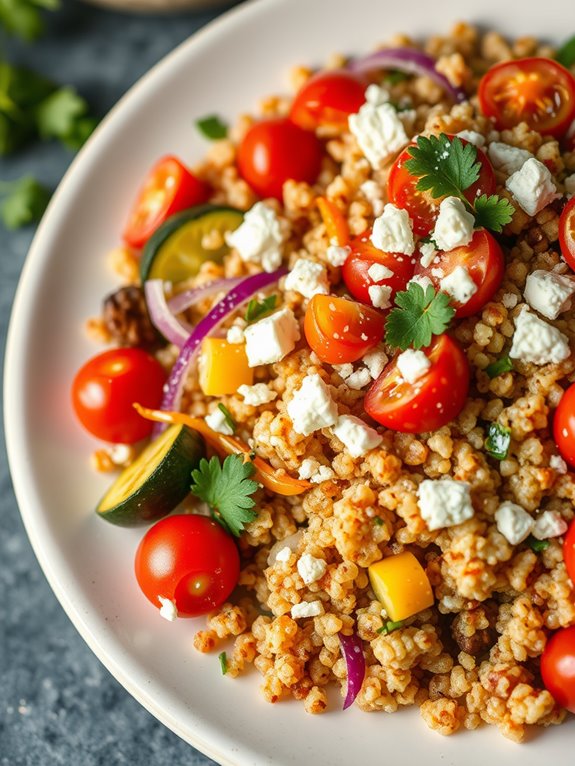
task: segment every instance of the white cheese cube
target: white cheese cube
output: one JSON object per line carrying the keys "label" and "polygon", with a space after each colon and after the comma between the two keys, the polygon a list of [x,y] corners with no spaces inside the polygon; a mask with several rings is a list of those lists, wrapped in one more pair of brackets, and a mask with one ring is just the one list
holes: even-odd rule
{"label": "white cheese cube", "polygon": [[299,559],[297,563],[297,569],[305,585],[308,585],[321,579],[327,570],[327,565],[325,560],[317,558],[308,553],[304,553]]}
{"label": "white cheese cube", "polygon": [[489,159],[494,167],[509,176],[521,169],[526,161],[534,157],[534,155],[528,151],[500,142],[494,142],[489,145],[488,152]]}
{"label": "white cheese cube", "polygon": [[509,352],[511,358],[526,362],[542,365],[550,363],[558,363],[566,359],[570,354],[569,339],[559,330],[538,317],[524,306],[515,320],[515,330],[512,341],[512,346]]}
{"label": "white cheese cube", "polygon": [[225,435],[233,435],[233,430],[227,422],[225,414],[217,407],[213,412],[207,415],[204,419],[206,423],[212,430]]}
{"label": "white cheese cube", "polygon": [[463,305],[467,303],[470,299],[477,291],[477,286],[465,267],[459,265],[448,275],[439,281],[441,290],[451,296],[453,300]]}
{"label": "white cheese cube", "polygon": [[479,148],[484,147],[486,140],[482,134],[472,130],[461,130],[456,135],[460,138],[474,145]]}
{"label": "white cheese cube", "polygon": [[568,470],[568,467],[566,462],[561,456],[557,455],[553,455],[550,459],[549,466],[559,474],[566,474]]}
{"label": "white cheese cube", "polygon": [[373,306],[376,308],[385,309],[391,307],[391,296],[392,288],[388,285],[370,285],[368,288],[368,294]]}
{"label": "white cheese cube", "polygon": [[249,366],[253,367],[278,362],[293,350],[300,337],[299,325],[291,309],[284,308],[250,325],[245,329],[246,351]]}
{"label": "white cheese cube", "polygon": [[432,264],[434,260],[437,255],[437,251],[433,243],[429,242],[419,243],[420,263],[424,268],[428,268]]}
{"label": "white cheese cube", "polygon": [[287,405],[287,412],[292,421],[295,432],[306,436],[317,430],[334,425],[337,419],[337,406],[331,396],[329,388],[317,373],[306,376],[299,389],[294,392],[293,397]]}
{"label": "white cheese cube", "polygon": [[473,215],[467,211],[462,201],[455,197],[448,197],[440,203],[439,213],[432,236],[435,243],[440,250],[449,251],[457,247],[467,245],[473,238],[475,220]]}
{"label": "white cheese cube", "polygon": [[159,611],[161,616],[165,619],[171,622],[175,621],[179,616],[176,605],[174,600],[160,596],[158,596],[158,600],[162,606]]}
{"label": "white cheese cube", "polygon": [[319,600],[314,600],[316,601],[308,602],[304,601],[293,606],[291,610],[291,618],[296,619],[320,616],[323,612],[323,603]]}
{"label": "white cheese cube", "polygon": [[504,501],[499,507],[495,514],[495,518],[499,532],[513,545],[517,545],[525,540],[533,530],[534,524],[533,518],[520,506],[512,502]]}
{"label": "white cheese cube", "polygon": [[323,465],[313,458],[305,458],[301,464],[298,473],[299,478],[318,484],[333,479],[335,476],[335,472],[328,466]]}
{"label": "white cheese cube", "polygon": [[292,551],[289,546],[285,546],[276,553],[275,557],[275,561],[282,563],[287,563],[292,555]]}
{"label": "white cheese cube", "polygon": [[336,364],[332,365],[333,368],[340,376],[344,380],[354,373],[354,369],[352,363],[346,363],[338,365]]}
{"label": "white cheese cube", "polygon": [[375,262],[368,268],[367,272],[371,280],[376,283],[389,278],[393,276],[394,272],[382,264]]}
{"label": "white cheese cube", "polygon": [[363,356],[361,361],[367,368],[372,379],[377,379],[382,372],[388,362],[388,355],[381,349],[374,349]]}
{"label": "white cheese cube", "polygon": [[555,319],[563,312],[571,308],[572,297],[575,292],[575,281],[569,277],[543,270],[536,270],[527,277],[524,293],[524,297],[530,306],[549,319]]}
{"label": "white cheese cube", "polygon": [[258,406],[269,403],[277,397],[277,393],[270,388],[266,383],[258,383],[251,386],[244,384],[239,386],[238,392],[244,399],[245,404],[253,406]]}
{"label": "white cheese cube", "polygon": [[425,374],[431,366],[431,362],[422,350],[418,350],[408,349],[397,356],[396,364],[403,379],[409,383],[414,383]]}
{"label": "white cheese cube", "polygon": [[380,88],[376,98],[374,86],[369,86],[366,92],[367,101],[360,107],[358,113],[350,115],[348,119],[349,129],[354,136],[361,151],[374,169],[379,168],[387,159],[405,146],[409,140],[406,133],[404,124],[394,107],[386,101],[382,101],[385,93]]}
{"label": "white cheese cube", "polygon": [[231,247],[235,248],[243,261],[257,263],[267,272],[275,271],[281,265],[282,257],[282,247],[285,237],[279,220],[274,210],[268,207],[262,202],[257,202],[249,211],[245,213],[243,222],[236,230],[225,235],[226,243]]}
{"label": "white cheese cube", "polygon": [[544,511],[535,521],[532,532],[533,536],[539,540],[544,540],[564,535],[569,526],[558,511]]}
{"label": "white cheese cube", "polygon": [[412,224],[407,211],[388,203],[385,207],[382,214],[374,221],[371,237],[372,244],[377,248],[385,252],[412,255],[415,249]]}
{"label": "white cheese cube", "polygon": [[411,284],[416,284],[420,285],[424,292],[426,291],[427,287],[432,286],[433,283],[429,277],[425,275],[416,275],[409,280],[407,287]]}
{"label": "white cheese cube", "polygon": [[354,390],[360,390],[371,383],[372,379],[369,369],[366,367],[361,367],[346,378],[345,382],[348,387]]}
{"label": "white cheese cube", "polygon": [[425,520],[430,531],[453,526],[460,524],[474,516],[474,511],[471,501],[469,483],[450,479],[436,480],[425,479],[419,486],[418,495],[419,506],[422,518]]}
{"label": "white cheese cube", "polygon": [[233,344],[240,344],[245,342],[244,329],[237,325],[232,325],[227,332],[226,338],[228,343]]}
{"label": "white cheese cube", "polygon": [[569,198],[575,195],[575,173],[564,179],[564,184],[566,193]]}
{"label": "white cheese cube", "polygon": [[327,261],[334,267],[339,267],[343,266],[348,257],[351,252],[351,248],[348,246],[341,247],[332,243],[327,249],[326,254]]}
{"label": "white cheese cube", "polygon": [[344,445],[352,457],[360,457],[381,444],[383,437],[359,418],[348,415],[340,415],[336,423],[331,429],[333,433]]}
{"label": "white cheese cube", "polygon": [[365,198],[369,201],[372,207],[373,215],[376,217],[381,215],[384,209],[385,203],[382,196],[382,187],[373,180],[367,180],[360,185],[360,191],[364,194]]}
{"label": "white cheese cube", "polygon": [[524,163],[521,168],[508,178],[506,182],[506,187],[517,201],[522,209],[530,216],[534,216],[556,199],[561,196],[557,191],[552,175],[546,166],[535,158],[531,158]]}
{"label": "white cheese cube", "polygon": [[285,279],[284,286],[285,290],[292,290],[299,293],[305,297],[310,298],[317,294],[329,294],[329,283],[325,267],[319,263],[301,257],[296,263],[294,267],[288,274]]}

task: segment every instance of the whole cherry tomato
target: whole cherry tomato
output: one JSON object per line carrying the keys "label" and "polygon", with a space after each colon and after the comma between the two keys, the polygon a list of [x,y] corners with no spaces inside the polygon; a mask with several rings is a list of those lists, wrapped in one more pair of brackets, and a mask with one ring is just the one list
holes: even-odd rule
{"label": "whole cherry tomato", "polygon": [[313,183],[319,174],[322,156],[322,146],[313,132],[305,130],[286,118],[272,118],[255,123],[246,133],[238,148],[237,162],[240,174],[260,197],[274,197],[281,200],[284,183],[290,179],[302,182]]}
{"label": "whole cherry tomato", "polygon": [[479,85],[478,95],[481,109],[486,116],[495,118],[497,129],[510,129],[522,122],[526,122],[530,128],[541,133],[559,137],[567,131],[575,115],[575,79],[567,69],[557,62],[547,58],[530,57],[522,59],[502,62],[491,68],[483,77]]}
{"label": "whole cherry tomato", "polygon": [[160,406],[166,377],[165,371],[156,359],[138,348],[118,348],[101,353],[85,363],[77,373],[72,386],[72,399],[75,412],[82,425],[93,435],[100,439],[115,443],[134,443],[148,436],[151,432],[153,424],[139,415],[133,407],[134,401],[153,409]]}
{"label": "whole cherry tomato", "polygon": [[566,535],[563,548],[563,555],[568,575],[575,587],[575,522],[572,521]]}
{"label": "whole cherry tomato", "polygon": [[342,364],[356,361],[381,341],[384,330],[384,317],[380,312],[351,300],[334,296],[316,295],[309,301],[304,322],[304,331],[308,344],[321,360],[330,364]]}
{"label": "whole cherry tomato", "polygon": [[365,412],[382,425],[393,430],[408,433],[419,433],[437,430],[451,421],[460,413],[466,401],[469,385],[470,374],[467,359],[459,345],[447,335],[437,336],[427,349],[422,349],[431,363],[429,369],[414,384],[403,380],[397,365],[397,356],[390,362],[366,394],[364,404]]}
{"label": "whole cherry tomato", "polygon": [[560,401],[555,413],[553,424],[554,439],[562,456],[571,467],[575,468],[575,384],[572,384],[564,393]]}
{"label": "whole cherry tomato", "polygon": [[[475,232],[472,240],[468,245],[455,248],[447,252],[439,251],[433,263],[429,267],[425,268],[420,265],[416,267],[416,275],[428,276],[436,289],[440,289],[440,281],[451,273],[456,267],[461,266],[465,268],[478,289],[464,305],[453,302],[456,309],[456,316],[460,318],[471,316],[479,312],[485,304],[489,302],[499,287],[503,278],[505,263],[504,256],[500,246],[491,234],[482,229]],[[440,271],[443,276],[436,276]]]}
{"label": "whole cherry tomato", "polygon": [[559,238],[561,250],[563,257],[571,269],[575,270],[575,196],[568,203],[563,210],[559,222]]}
{"label": "whole cherry tomato", "polygon": [[138,548],[135,560],[135,572],[138,583],[144,594],[157,608],[161,608],[164,600],[172,601],[180,617],[191,617],[205,614],[221,605],[228,597],[236,585],[239,577],[240,567],[239,553],[233,538],[225,532],[221,525],[205,516],[193,515],[174,515],[161,520],[148,530]]}
{"label": "whole cherry tomato", "polygon": [[302,87],[295,97],[290,112],[290,117],[292,121],[301,127],[308,130],[314,130],[323,125],[343,127],[347,126],[348,118],[350,114],[356,113],[365,101],[365,94],[366,84],[355,75],[345,70],[321,71],[312,76]]}
{"label": "whole cherry tomato", "polygon": [[553,696],[557,703],[571,712],[575,714],[575,626],[561,629],[554,633],[548,642],[541,658],[541,675],[546,688]]}
{"label": "whole cherry tomato", "polygon": [[141,248],[160,225],[170,216],[182,210],[207,201],[209,194],[208,186],[198,179],[174,156],[166,156],[158,161],[147,176],[130,213],[123,235],[124,240],[133,248]]}

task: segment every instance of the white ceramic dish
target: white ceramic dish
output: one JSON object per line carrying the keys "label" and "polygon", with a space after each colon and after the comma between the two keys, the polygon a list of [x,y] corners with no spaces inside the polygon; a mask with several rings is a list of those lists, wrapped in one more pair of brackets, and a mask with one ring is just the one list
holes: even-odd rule
{"label": "white ceramic dish", "polygon": [[231,116],[254,106],[260,96],[281,90],[291,64],[319,62],[333,51],[366,51],[395,31],[406,31],[413,35],[445,30],[460,17],[492,26],[508,34],[537,34],[557,39],[575,30],[575,20],[566,24],[564,0],[524,4],[501,0],[424,1],[394,4],[365,0],[262,0],[242,5],[181,46],[132,89],[93,136],[64,179],[40,227],[26,263],[14,308],[6,358],[5,417],[11,469],[22,514],[35,551],[57,596],[87,643],[124,686],[167,726],[219,762],[236,766],[290,765],[343,766],[353,762],[380,763],[390,757],[402,764],[483,766],[488,762],[517,766],[566,765],[572,762],[574,719],[520,747],[505,740],[495,730],[486,728],[446,739],[430,732],[414,710],[390,716],[362,714],[357,708],[341,713],[341,699],[334,695],[332,711],[318,718],[306,715],[301,704],[287,703],[270,706],[257,694],[257,673],[235,681],[222,677],[215,655],[201,656],[192,649],[193,624],[183,619],[172,625],[161,619],[139,592],[132,573],[132,560],[142,530],[117,529],[95,517],[92,509],[110,479],[92,474],[87,459],[95,443],[77,427],[69,403],[69,384],[79,364],[98,350],[86,340],[81,327],[85,317],[97,313],[102,295],[114,288],[102,256],[117,243],[127,209],[144,171],[164,152],[173,152],[193,162],[205,149],[192,128],[192,118],[215,111]]}

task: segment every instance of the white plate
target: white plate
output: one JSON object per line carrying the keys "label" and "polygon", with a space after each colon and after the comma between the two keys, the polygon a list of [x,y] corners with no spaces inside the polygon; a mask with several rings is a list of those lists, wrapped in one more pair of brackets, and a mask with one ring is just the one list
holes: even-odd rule
{"label": "white plate", "polygon": [[104,253],[117,244],[128,206],[144,171],[164,152],[173,152],[193,162],[206,149],[192,127],[194,118],[213,111],[231,116],[254,107],[260,97],[282,90],[288,70],[295,63],[320,64],[332,51],[367,51],[394,32],[405,31],[413,35],[444,31],[460,17],[493,26],[508,34],[537,34],[559,39],[575,31],[575,16],[566,24],[564,0],[521,4],[491,0],[410,0],[401,4],[376,0],[271,0],[243,4],[180,47],[131,90],[97,131],[65,177],[39,229],[26,264],[14,308],[6,358],[5,417],[11,469],[22,514],[35,551],[56,594],[87,643],[122,684],[168,727],[221,763],[235,766],[309,764],[324,766],[385,762],[389,758],[407,764],[484,766],[489,761],[510,766],[540,766],[545,761],[567,765],[575,731],[573,723],[548,731],[523,748],[506,741],[492,727],[446,739],[430,732],[414,710],[392,716],[362,714],[357,708],[341,713],[336,695],[331,713],[317,717],[308,716],[300,703],[267,704],[257,693],[259,678],[256,672],[238,681],[223,678],[215,655],[200,656],[191,646],[195,625],[184,619],[172,625],[159,618],[139,592],[132,573],[133,556],[142,531],[116,528],[93,516],[93,507],[110,479],[92,474],[87,459],[95,443],[77,427],[69,403],[70,383],[78,366],[99,349],[87,342],[81,327],[86,316],[97,314],[102,296],[115,287],[104,263]]}

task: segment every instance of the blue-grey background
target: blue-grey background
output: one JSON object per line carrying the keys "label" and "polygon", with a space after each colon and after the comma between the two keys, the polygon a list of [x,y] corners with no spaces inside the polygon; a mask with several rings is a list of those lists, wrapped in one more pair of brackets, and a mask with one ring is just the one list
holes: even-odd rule
{"label": "blue-grey background", "polygon": [[[24,531],[11,485],[6,456],[3,423],[0,419],[0,766],[141,766],[206,766],[213,763],[170,732],[139,705],[110,675],[83,642],[52,593],[38,565]],[[104,115],[124,93],[147,70],[175,46],[227,8],[159,16],[137,16],[106,11],[71,0],[64,0],[62,10],[48,16],[46,37],[30,46],[9,41],[5,49],[11,61],[33,67],[59,82],[73,85],[87,98],[96,114]],[[9,233],[0,227],[0,362],[3,366],[6,335],[12,302],[23,263],[34,232],[32,227]],[[0,159],[0,179],[5,180],[31,172],[50,187],[56,186],[70,163],[73,154],[53,142],[28,147],[15,157]]]}

